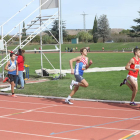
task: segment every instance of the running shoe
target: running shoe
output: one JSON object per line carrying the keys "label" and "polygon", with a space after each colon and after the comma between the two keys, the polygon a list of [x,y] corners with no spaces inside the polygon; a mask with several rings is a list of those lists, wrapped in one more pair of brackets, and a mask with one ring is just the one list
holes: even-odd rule
{"label": "running shoe", "polygon": [[73,79],[70,85],[70,86],[71,91],[74,85],[74,81],[75,82]]}
{"label": "running shoe", "polygon": [[70,102],[70,100],[67,100],[66,98],[65,103],[72,105],[74,103]]}
{"label": "running shoe", "polygon": [[12,97],[16,98],[18,97],[14,94],[13,93]]}
{"label": "running shoe", "polygon": [[7,82],[9,79],[7,76],[3,81],[3,83]]}
{"label": "running shoe", "polygon": [[136,106],[138,105],[134,102],[130,102],[130,105],[132,106]]}
{"label": "running shoe", "polygon": [[125,78],[122,83],[119,85],[121,86],[125,84],[127,80]]}
{"label": "running shoe", "polygon": [[24,89],[24,87],[21,87],[17,89],[21,90],[19,89]]}

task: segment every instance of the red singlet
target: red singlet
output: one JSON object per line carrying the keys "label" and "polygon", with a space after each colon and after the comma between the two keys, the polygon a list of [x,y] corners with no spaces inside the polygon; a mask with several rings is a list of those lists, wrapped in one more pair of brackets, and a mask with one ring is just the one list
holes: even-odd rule
{"label": "red singlet", "polygon": [[136,78],[137,78],[140,66],[140,58],[138,58],[138,62],[135,57],[133,57],[134,61],[134,64],[131,64],[130,67],[132,69],[136,69],[136,72],[130,71],[129,71],[128,75],[130,75]]}

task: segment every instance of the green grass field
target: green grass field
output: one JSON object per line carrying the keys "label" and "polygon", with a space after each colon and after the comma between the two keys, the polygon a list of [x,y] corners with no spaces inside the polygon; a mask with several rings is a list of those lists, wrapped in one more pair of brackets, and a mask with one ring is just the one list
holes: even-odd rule
{"label": "green grass field", "polygon": [[[88,81],[89,85],[89,87],[88,88],[84,88],[80,87],[79,91],[73,96],[76,98],[94,99],[111,100],[120,100],[122,101],[127,100],[129,101],[132,93],[129,88],[125,85],[121,87],[119,85],[126,76],[128,72],[126,71],[121,71],[117,72],[106,72],[86,73],[84,74],[84,78]],[[63,79],[55,81],[50,81],[42,83],[25,85],[25,89],[23,90],[15,90],[15,93],[29,94],[38,95],[52,96],[65,97],[70,93],[69,86],[69,85],[71,81],[75,77],[73,75],[67,74],[67,76]],[[92,67],[112,67],[125,66],[126,64],[133,55],[132,53],[90,53],[89,52],[88,57],[93,60],[93,64]],[[30,65],[30,73],[31,75],[35,75],[34,71],[36,70],[34,69],[40,69],[40,54],[26,54],[25,57],[26,57],[26,61],[25,63]],[[77,53],[68,53],[66,54],[62,54],[62,68],[65,69],[69,69],[69,59],[70,59],[77,56]],[[45,55],[49,58],[56,68],[59,68],[59,55],[54,53],[51,54],[49,53]],[[44,67],[50,69],[51,67],[46,61],[44,58]],[[140,101],[140,97],[139,90],[136,99],[136,101]]]}
{"label": "green grass field", "polygon": [[[105,51],[116,51],[114,50],[122,51],[122,48],[135,48],[136,46],[140,47],[140,42],[127,42],[125,43],[88,43],[72,44],[63,44],[62,47],[62,51],[65,51],[65,47],[70,48],[78,47],[78,52],[80,49],[80,48],[84,47],[88,47],[89,46],[91,51],[101,51],[103,46],[105,49]],[[34,48],[39,49],[39,45],[28,45],[23,48],[26,50],[34,50]],[[50,45],[43,45],[43,49],[55,49],[55,47]],[[12,50],[16,47],[14,46],[10,46],[7,48]]]}
{"label": "green grass field", "polygon": [[[98,67],[116,67],[125,66],[126,64],[133,55],[132,53],[88,53],[88,57],[93,60],[93,66],[92,64],[91,68]],[[33,75],[35,74],[35,70],[41,68],[40,61],[40,54],[25,54],[26,61],[24,62],[29,65],[30,65],[30,74]],[[81,54],[79,53],[62,53],[62,69],[70,69],[69,62],[69,60]],[[53,53],[46,53],[45,55],[47,56],[52,63],[56,69],[59,69],[59,54]],[[47,61],[43,56],[43,67],[48,69],[52,69],[51,65],[47,62]]]}
{"label": "green grass field", "polygon": [[[106,72],[88,73],[84,74],[84,78],[88,81],[89,85],[89,87],[85,88],[80,87],[78,91],[74,96],[76,98],[95,99],[110,100],[129,101],[132,93],[129,88],[125,85],[121,87],[119,85],[122,80],[126,77],[127,73],[126,71],[121,71],[119,72]],[[25,85],[25,89],[23,90],[16,90],[15,93],[29,94],[36,95],[52,96],[63,97],[67,97],[70,93],[71,92],[69,88],[70,83],[73,78],[74,80],[74,76],[69,74],[66,75],[68,76],[64,79],[55,81],[50,81],[42,83]],[[136,101],[140,101],[140,89],[136,97]]]}

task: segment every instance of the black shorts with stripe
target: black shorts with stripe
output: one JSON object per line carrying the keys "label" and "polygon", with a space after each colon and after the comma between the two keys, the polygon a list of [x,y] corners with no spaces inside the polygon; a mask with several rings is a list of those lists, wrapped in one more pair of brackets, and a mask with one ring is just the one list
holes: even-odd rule
{"label": "black shorts with stripe", "polygon": [[16,83],[17,75],[8,74],[8,77],[11,83],[12,82],[14,81],[14,83]]}

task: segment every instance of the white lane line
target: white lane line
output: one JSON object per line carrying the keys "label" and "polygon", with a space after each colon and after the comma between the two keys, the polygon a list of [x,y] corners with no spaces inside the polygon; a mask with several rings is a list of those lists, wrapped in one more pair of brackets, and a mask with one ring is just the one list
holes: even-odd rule
{"label": "white lane line", "polygon": [[30,104],[35,104],[40,105],[38,104],[43,105],[56,105],[54,104],[50,104],[38,103],[28,102],[16,101],[4,100],[0,100],[2,102],[9,102],[18,103],[25,104],[23,103]]}
{"label": "white lane line", "polygon": [[132,135],[138,135],[140,133],[139,129],[137,132],[136,130],[133,134],[132,132]]}
{"label": "white lane line", "polygon": [[14,120],[21,121],[32,122],[39,123],[52,124],[59,125],[70,126],[83,127],[87,127],[89,126],[81,125],[69,124],[61,123],[49,122],[41,121],[31,120],[23,119],[13,118],[5,117],[1,117],[1,118]]}
{"label": "white lane line", "polygon": [[130,129],[126,129],[114,128],[102,127],[94,127],[96,128],[103,129],[116,130],[121,131],[119,130],[124,131],[138,131],[136,130]]}
{"label": "white lane line", "polygon": [[4,117],[11,116],[13,115],[26,113],[35,111],[39,109],[49,108],[50,107],[54,107],[54,105],[52,106],[42,107],[40,108],[32,109],[21,112],[18,112],[11,114],[4,115],[0,116],[0,117]]}
{"label": "white lane line", "polygon": [[[23,119],[13,118],[5,117],[1,117],[1,118],[13,120],[22,121],[28,122],[41,123],[49,124],[60,125],[69,126],[82,127],[88,127],[90,126],[83,125],[69,124],[61,123],[49,122],[41,121],[31,120]],[[114,128],[102,127],[96,127],[94,128],[108,129],[118,130],[122,130],[125,131],[123,130],[128,131],[137,131],[139,130],[127,129]]]}
{"label": "white lane line", "polygon": [[[39,111],[33,111],[36,112],[41,113],[54,114],[63,115],[74,116],[87,117],[100,118],[114,119],[120,119],[118,120],[127,119],[129,118],[126,118],[113,117],[99,116],[86,115],[76,114],[63,113],[53,112]],[[135,120],[140,120],[140,119],[132,119]]]}
{"label": "white lane line", "polygon": [[4,107],[0,107],[0,108],[5,109],[9,110],[7,109],[12,110],[26,110],[28,109],[23,109],[11,108]]}
{"label": "white lane line", "polygon": [[132,112],[130,111],[137,111],[138,112],[140,110],[133,110],[135,109],[130,110],[124,109],[117,109],[107,108],[103,108],[89,107],[83,107],[79,106],[67,105],[63,106],[65,105],[58,105],[58,107],[61,106],[73,108],[73,107],[77,108],[88,109],[94,109],[107,110],[120,111],[126,112],[125,111],[127,112],[128,111]]}
{"label": "white lane line", "polygon": [[51,106],[43,107],[39,108],[31,109],[24,112],[21,113],[26,113],[35,111],[41,109],[48,108],[56,106],[57,105],[53,105]]}
{"label": "white lane line", "polygon": [[0,132],[4,132],[11,133],[24,135],[35,136],[40,137],[53,138],[58,139],[71,140],[79,140],[77,139],[67,138],[59,137],[49,136],[45,135],[33,134],[29,133],[25,133],[13,131],[4,130],[0,130]]}
{"label": "white lane line", "polygon": [[[140,134],[140,130],[136,130],[136,131],[128,135],[127,135],[120,139],[118,140],[128,140],[130,138],[127,138],[131,136],[133,137],[139,134]],[[132,136],[132,135],[133,135],[134,136]]]}
{"label": "white lane line", "polygon": [[20,103],[25,104],[23,103],[28,104],[34,104],[47,105],[56,105],[58,107],[62,107],[75,108],[89,109],[93,109],[94,111],[94,109],[99,110],[97,109],[102,110],[106,110],[119,111],[128,112],[126,111],[135,112],[139,112],[139,110],[130,109],[132,110],[124,109],[116,109],[108,108],[104,108],[90,107],[83,107],[79,106],[67,105],[68,104],[64,105],[52,104],[46,104],[38,103],[26,102],[14,101],[4,100],[0,100],[0,101],[9,102]]}

